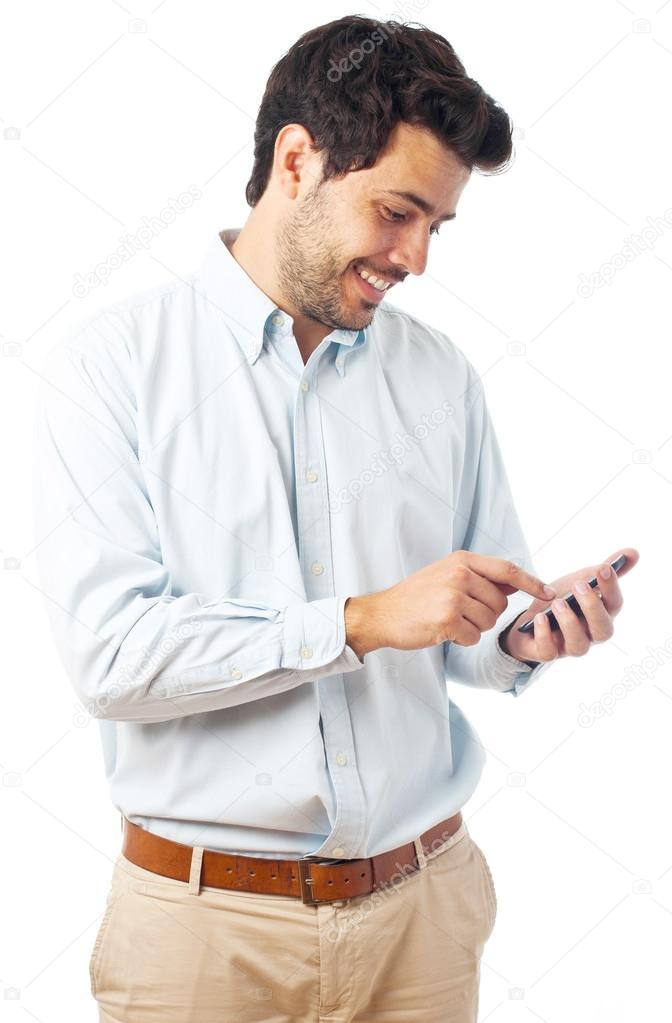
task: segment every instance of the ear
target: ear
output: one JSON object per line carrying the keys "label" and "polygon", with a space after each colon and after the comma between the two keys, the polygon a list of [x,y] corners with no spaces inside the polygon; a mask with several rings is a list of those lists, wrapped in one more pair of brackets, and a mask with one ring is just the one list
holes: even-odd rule
{"label": "ear", "polygon": [[318,180],[316,167],[317,159],[312,136],[302,124],[289,124],[282,127],[276,138],[274,152],[273,175],[286,198],[294,199],[300,194],[309,191]]}

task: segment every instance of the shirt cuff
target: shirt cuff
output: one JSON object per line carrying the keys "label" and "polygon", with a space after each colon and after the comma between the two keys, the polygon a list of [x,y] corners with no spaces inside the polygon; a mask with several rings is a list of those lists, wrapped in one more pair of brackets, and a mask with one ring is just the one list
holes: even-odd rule
{"label": "shirt cuff", "polygon": [[493,658],[493,673],[502,680],[508,679],[509,687],[499,690],[505,693],[511,693],[513,697],[518,697],[525,691],[550,667],[553,662],[540,662],[533,669],[529,664],[514,657],[503,650],[499,642],[499,637],[506,627],[498,631],[495,640]]}
{"label": "shirt cuff", "polygon": [[281,667],[302,670],[309,670],[329,666],[329,674],[335,674],[364,668],[364,663],[346,643],[345,615],[344,610],[347,597],[331,597],[287,606],[285,612],[282,641],[283,649]]}
{"label": "shirt cuff", "polygon": [[524,692],[550,667],[553,662],[540,662],[535,668],[505,652],[500,645],[499,638],[508,628],[526,609],[523,605],[526,598],[524,594],[518,593],[510,600],[508,609],[502,615],[494,627],[483,635],[477,649],[480,653],[479,676],[479,686],[518,697]]}

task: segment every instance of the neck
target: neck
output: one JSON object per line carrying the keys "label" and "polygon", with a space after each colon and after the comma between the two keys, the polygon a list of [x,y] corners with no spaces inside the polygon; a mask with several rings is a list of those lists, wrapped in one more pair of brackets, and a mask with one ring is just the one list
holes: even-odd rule
{"label": "neck", "polygon": [[274,247],[273,243],[274,233],[259,208],[255,206],[249,215],[245,224],[228,247],[230,252],[245,272],[276,306],[292,317],[294,322],[294,336],[304,364],[326,336],[331,332],[332,328],[302,315],[282,294],[277,278],[275,262],[273,257]]}

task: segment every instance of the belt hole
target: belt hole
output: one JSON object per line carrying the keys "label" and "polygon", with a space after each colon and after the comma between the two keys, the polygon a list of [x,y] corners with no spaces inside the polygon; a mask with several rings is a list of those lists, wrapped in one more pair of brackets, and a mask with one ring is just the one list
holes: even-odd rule
{"label": "belt hole", "polygon": [[227,868],[227,872],[230,873],[232,872],[232,868]]}
{"label": "belt hole", "polygon": [[252,876],[256,875],[255,874],[255,872],[253,871],[249,871],[249,875]]}
{"label": "belt hole", "polygon": [[273,878],[271,879],[276,879],[277,877],[278,876],[274,874],[270,876]]}

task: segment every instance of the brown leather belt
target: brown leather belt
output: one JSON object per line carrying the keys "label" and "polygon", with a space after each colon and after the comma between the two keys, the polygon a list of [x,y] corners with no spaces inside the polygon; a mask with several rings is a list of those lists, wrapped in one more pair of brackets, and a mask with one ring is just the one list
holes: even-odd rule
{"label": "brown leather belt", "polygon": [[[203,886],[266,894],[274,894],[301,898],[304,904],[313,905],[356,897],[397,882],[420,868],[414,841],[370,858],[343,860],[317,857],[297,860],[279,860],[238,855],[204,849],[199,883]],[[163,876],[187,882],[190,878],[193,847],[172,841],[140,827],[122,816],[122,855],[140,867]],[[459,828],[463,820],[461,811],[422,834],[420,839],[425,856],[437,851]]]}

